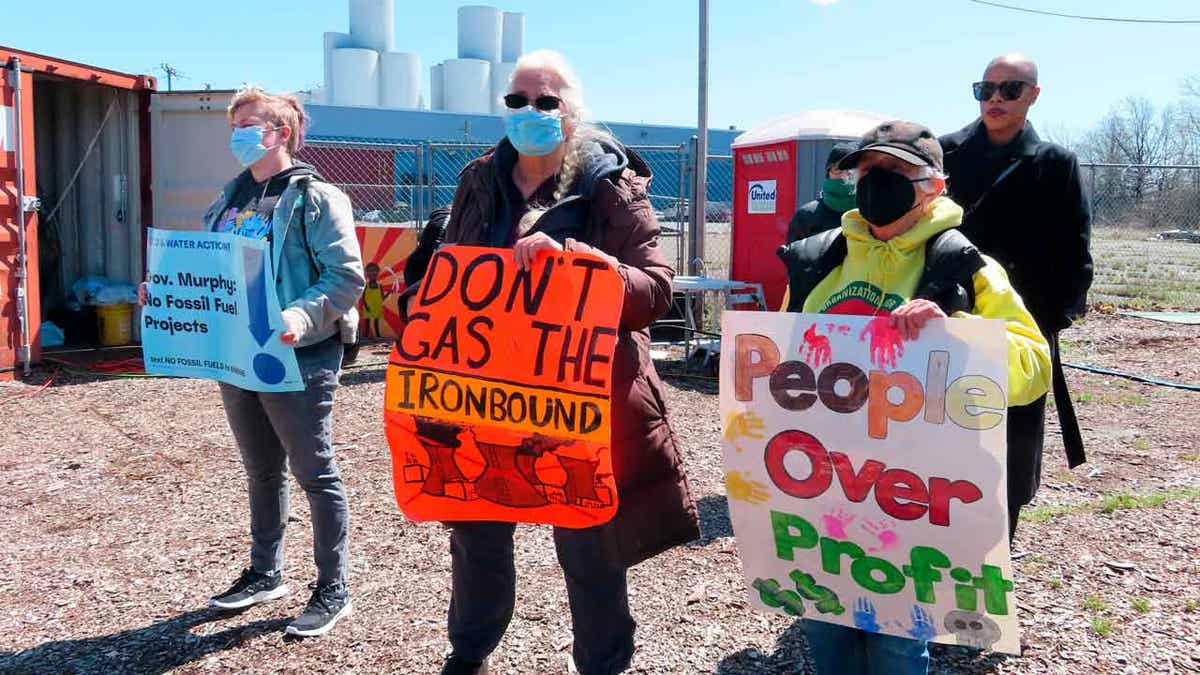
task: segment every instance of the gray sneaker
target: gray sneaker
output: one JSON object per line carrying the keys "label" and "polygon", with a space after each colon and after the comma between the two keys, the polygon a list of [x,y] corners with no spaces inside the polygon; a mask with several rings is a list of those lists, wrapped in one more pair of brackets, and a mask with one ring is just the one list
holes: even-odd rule
{"label": "gray sneaker", "polygon": [[210,607],[222,610],[233,610],[244,609],[257,604],[277,599],[288,595],[289,589],[282,581],[282,573],[278,571],[266,573],[247,568],[241,574],[238,580],[226,591],[210,599]]}
{"label": "gray sneaker", "polygon": [[348,589],[344,583],[332,583],[323,585],[311,584],[313,592],[303,613],[289,624],[285,630],[286,634],[303,637],[314,637],[323,635],[331,630],[342,617],[350,613],[352,606]]}

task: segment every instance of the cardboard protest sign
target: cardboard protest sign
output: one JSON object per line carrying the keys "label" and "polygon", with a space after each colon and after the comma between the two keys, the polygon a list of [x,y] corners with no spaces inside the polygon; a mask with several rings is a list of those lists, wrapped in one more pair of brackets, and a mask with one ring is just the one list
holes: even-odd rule
{"label": "cardboard protest sign", "polygon": [[1006,453],[1007,349],[1004,322],[978,319],[939,320],[926,325],[918,341],[905,342],[885,317],[746,312],[724,313],[719,389],[729,507],[752,603],[760,609],[905,637],[1018,653],[1019,645],[1007,526]]}
{"label": "cardboard protest sign", "polygon": [[305,389],[293,348],[279,341],[283,326],[267,241],[224,233],[148,229],[147,250],[147,302],[142,311],[141,324],[145,369],[150,373],[218,380],[252,391],[297,391]]}
{"label": "cardboard protest sign", "polygon": [[452,246],[436,252],[391,357],[386,384],[385,421],[393,459],[393,479],[397,500],[405,515],[415,520],[488,520],[540,523],[579,528],[603,524],[615,514],[618,498],[612,469],[610,399],[612,366],[624,288],[621,275],[602,260],[590,255],[563,253],[540,256],[531,269],[517,272],[511,250]]}

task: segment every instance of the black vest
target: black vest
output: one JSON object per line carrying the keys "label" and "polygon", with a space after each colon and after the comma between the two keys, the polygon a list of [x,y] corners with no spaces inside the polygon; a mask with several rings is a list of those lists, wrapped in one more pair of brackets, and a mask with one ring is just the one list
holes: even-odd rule
{"label": "black vest", "polygon": [[[985,263],[977,248],[962,234],[955,229],[949,229],[926,241],[925,266],[912,299],[922,298],[935,302],[948,316],[957,311],[971,311],[974,307],[974,274],[984,267]],[[836,268],[842,264],[847,254],[846,240],[840,228],[820,233],[780,247],[776,252],[787,269],[789,284],[789,303],[785,310],[791,312],[801,312],[805,301],[814,288]]]}

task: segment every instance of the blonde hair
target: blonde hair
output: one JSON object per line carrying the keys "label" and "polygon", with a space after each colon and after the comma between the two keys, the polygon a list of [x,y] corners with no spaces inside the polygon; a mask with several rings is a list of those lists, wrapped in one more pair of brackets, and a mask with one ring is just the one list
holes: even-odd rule
{"label": "blonde hair", "polygon": [[[598,142],[615,146],[619,144],[612,134],[590,121],[584,102],[582,83],[565,57],[558,51],[543,49],[527,53],[518,59],[509,81],[510,86],[519,72],[535,70],[548,73],[558,80],[558,95],[566,104],[566,113],[562,119],[572,124],[574,131],[565,142],[566,147],[553,196],[555,203],[565,197],[582,171],[587,157],[589,144]],[[520,221],[519,234],[527,233],[548,208],[539,206],[530,210]]]}
{"label": "blonde hair", "polygon": [[298,98],[290,94],[272,94],[255,84],[244,84],[234,95],[227,109],[228,116],[231,122],[238,108],[252,104],[262,104],[268,113],[270,122],[277,126],[290,128],[292,132],[288,140],[287,149],[291,155],[302,149],[309,118]]}

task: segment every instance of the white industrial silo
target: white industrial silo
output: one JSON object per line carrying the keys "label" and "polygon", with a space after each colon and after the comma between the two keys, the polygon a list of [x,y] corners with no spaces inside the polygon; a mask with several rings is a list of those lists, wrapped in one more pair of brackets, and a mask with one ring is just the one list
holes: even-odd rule
{"label": "white industrial silo", "polygon": [[332,61],[335,87],[332,101],[334,105],[347,106],[379,106],[379,53],[373,50],[358,48],[342,48],[334,50]]}
{"label": "white industrial silo", "polygon": [[452,59],[444,62],[443,67],[444,87],[443,92],[446,111],[463,113],[488,114],[492,111],[491,95],[490,62],[478,59]]}
{"label": "white industrial silo", "polygon": [[370,49],[383,53],[394,51],[395,18],[394,0],[349,0],[350,32],[354,42],[353,46]]}
{"label": "white industrial silo", "polygon": [[504,12],[502,22],[502,61],[506,63],[515,63],[524,52],[524,42],[525,14],[517,12]]}
{"label": "white industrial silo", "polygon": [[501,11],[493,6],[463,6],[458,9],[458,59],[476,59],[492,62],[501,62],[501,46],[503,30],[503,20]]}
{"label": "white industrial silo", "polygon": [[352,46],[351,37],[348,33],[330,32],[324,32],[323,37],[324,79],[323,83],[326,101],[331,102],[333,97],[334,82],[332,56],[335,49]]}
{"label": "white industrial silo", "polygon": [[445,110],[444,83],[444,64],[440,63],[431,67],[430,72],[431,88],[430,110]]}
{"label": "white industrial silo", "polygon": [[410,109],[419,107],[421,86],[421,65],[419,55],[412,53],[389,52],[381,54],[379,69],[380,95],[379,106],[386,108],[401,108]]}
{"label": "white industrial silo", "polygon": [[501,114],[506,107],[502,99],[508,92],[509,81],[516,66],[516,63],[493,63],[491,66],[491,99],[492,105],[491,112],[495,114]]}

